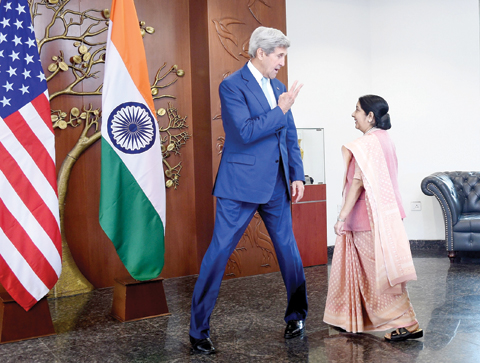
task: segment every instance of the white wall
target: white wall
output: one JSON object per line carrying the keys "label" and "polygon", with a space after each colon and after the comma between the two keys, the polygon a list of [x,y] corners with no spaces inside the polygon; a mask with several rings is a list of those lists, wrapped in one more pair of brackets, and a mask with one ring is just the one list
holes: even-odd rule
{"label": "white wall", "polygon": [[[297,79],[305,84],[293,108],[297,127],[323,127],[325,131],[325,151],[327,194],[328,244],[333,246],[335,239],[333,228],[341,198],[343,167],[340,151],[341,145],[362,135],[354,128],[351,114],[359,96],[369,93],[382,95],[389,103],[392,122],[391,135],[396,143],[400,168],[400,185],[407,216],[405,224],[410,240],[435,240],[444,238],[444,226],[440,208],[435,198],[425,196],[421,191],[420,184],[423,178],[433,172],[451,170],[480,170],[480,65],[479,4],[476,0],[287,0],[287,34],[292,42],[288,57],[289,83]],[[410,211],[411,201],[422,201],[422,211]]]}

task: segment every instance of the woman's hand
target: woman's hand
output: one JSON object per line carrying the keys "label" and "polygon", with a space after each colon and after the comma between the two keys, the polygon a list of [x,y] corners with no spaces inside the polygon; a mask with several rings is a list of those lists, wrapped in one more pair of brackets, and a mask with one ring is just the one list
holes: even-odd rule
{"label": "woman's hand", "polygon": [[337,221],[334,227],[335,233],[335,234],[339,236],[345,234],[344,227],[345,222],[343,221]]}
{"label": "woman's hand", "polygon": [[334,227],[335,233],[339,236],[345,234],[344,226],[346,219],[349,215],[358,199],[361,193],[364,189],[362,180],[354,178],[345,200],[343,207],[338,216],[337,221]]}

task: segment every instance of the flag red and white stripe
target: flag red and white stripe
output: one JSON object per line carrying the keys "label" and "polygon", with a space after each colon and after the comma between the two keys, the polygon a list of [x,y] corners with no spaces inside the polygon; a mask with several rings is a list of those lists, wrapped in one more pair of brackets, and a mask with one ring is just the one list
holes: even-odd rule
{"label": "flag red and white stripe", "polygon": [[[25,26],[17,29],[16,38],[0,28],[0,32],[7,44],[1,44],[6,50],[5,55],[10,54],[9,41],[15,40],[25,45],[24,49],[14,46],[11,52],[18,55],[9,65],[12,74],[4,71],[9,67],[2,67],[0,74],[0,83],[5,89],[0,100],[0,282],[13,299],[27,311],[39,300],[45,296],[58,280],[61,270],[61,241],[55,163],[55,139],[51,121],[49,100],[36,46],[31,51],[28,40],[34,38],[28,7],[27,0],[11,1],[12,7],[2,6],[0,12],[2,16]],[[27,14],[23,14],[26,6]]]}

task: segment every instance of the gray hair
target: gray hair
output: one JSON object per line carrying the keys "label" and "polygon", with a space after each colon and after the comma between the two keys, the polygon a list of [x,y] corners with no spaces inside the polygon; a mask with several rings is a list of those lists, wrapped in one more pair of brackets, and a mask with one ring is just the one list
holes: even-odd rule
{"label": "gray hair", "polygon": [[248,52],[251,57],[255,58],[257,50],[260,48],[268,55],[274,52],[275,48],[280,47],[286,48],[290,47],[290,41],[280,30],[273,28],[269,28],[261,26],[255,29],[251,35],[249,44],[249,48]]}

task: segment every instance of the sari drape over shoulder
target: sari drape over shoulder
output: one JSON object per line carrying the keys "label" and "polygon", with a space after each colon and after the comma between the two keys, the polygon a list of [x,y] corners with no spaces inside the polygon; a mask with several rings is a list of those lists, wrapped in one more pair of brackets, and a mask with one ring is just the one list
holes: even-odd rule
{"label": "sari drape over shoulder", "polygon": [[[394,147],[387,132],[383,130],[378,130],[342,147],[345,163],[347,167],[353,154],[364,176],[364,186],[371,210],[373,223],[372,230],[375,246],[376,276],[376,288],[382,293],[393,293],[397,294],[401,292],[401,283],[417,279],[410,248],[410,244],[402,220],[405,216],[401,200],[396,177],[397,169],[397,161]],[[396,174],[392,182],[391,174]]]}
{"label": "sari drape over shoulder", "polygon": [[352,332],[383,330],[411,325],[416,322],[415,314],[411,305],[406,288],[406,281],[417,280],[410,249],[410,245],[402,220],[405,216],[398,187],[397,172],[397,162],[395,148],[386,131],[378,130],[358,139],[342,147],[347,174],[351,159],[354,158],[360,170],[365,192],[365,198],[371,231],[348,231],[343,235],[337,237],[330,275],[329,286],[324,321]]}

